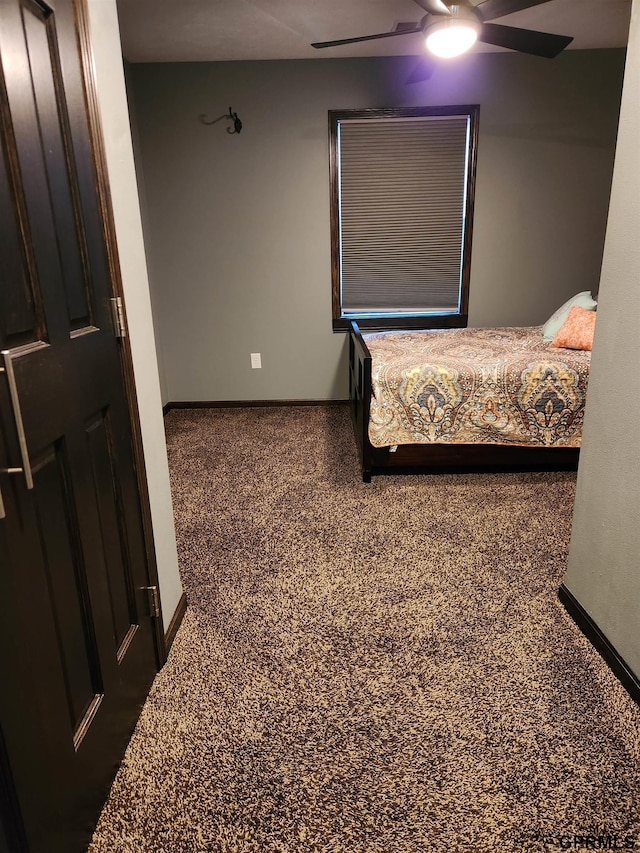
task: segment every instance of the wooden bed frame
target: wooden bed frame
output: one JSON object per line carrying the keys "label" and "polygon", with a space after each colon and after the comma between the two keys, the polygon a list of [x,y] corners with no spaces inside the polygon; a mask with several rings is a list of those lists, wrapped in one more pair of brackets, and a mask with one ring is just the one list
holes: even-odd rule
{"label": "wooden bed frame", "polygon": [[389,447],[377,448],[370,443],[368,435],[369,410],[372,391],[372,357],[356,322],[352,320],[349,341],[349,395],[351,416],[360,457],[363,482],[371,482],[372,474],[391,473],[432,473],[489,471],[493,472],[514,471],[548,471],[577,470],[579,448],[520,447],[509,445],[459,444],[424,444],[398,445],[394,452]]}

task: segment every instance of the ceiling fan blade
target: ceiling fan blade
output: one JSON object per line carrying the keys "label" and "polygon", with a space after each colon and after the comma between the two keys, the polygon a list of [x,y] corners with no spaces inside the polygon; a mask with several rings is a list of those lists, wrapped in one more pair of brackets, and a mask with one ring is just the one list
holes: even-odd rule
{"label": "ceiling fan blade", "polygon": [[406,29],[396,30],[389,32],[375,34],[363,36],[316,43],[310,45],[316,49],[355,43],[401,35],[420,33],[422,32],[422,26],[417,26],[411,29]]}
{"label": "ceiling fan blade", "polygon": [[574,39],[571,37],[553,34],[495,24],[484,23],[477,40],[485,43],[547,58],[554,58]]}
{"label": "ceiling fan blade", "polygon": [[426,12],[435,15],[445,15],[450,16],[452,13],[450,9],[443,0],[414,0],[415,3]]}
{"label": "ceiling fan blade", "polygon": [[428,80],[432,75],[434,68],[434,63],[426,57],[419,61],[405,81],[406,84],[411,84]]}
{"label": "ceiling fan blade", "polygon": [[482,21],[488,21],[536,6],[550,1],[548,0],[484,0],[484,2],[480,2],[475,8]]}

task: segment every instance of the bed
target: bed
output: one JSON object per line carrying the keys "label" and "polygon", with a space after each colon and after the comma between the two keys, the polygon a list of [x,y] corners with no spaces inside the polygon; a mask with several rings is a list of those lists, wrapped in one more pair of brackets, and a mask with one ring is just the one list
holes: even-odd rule
{"label": "bed", "polygon": [[363,480],[370,483],[373,473],[419,471],[429,472],[567,470],[577,469],[591,352],[583,349],[560,348],[543,339],[543,327],[476,329],[450,329],[362,334],[356,322],[351,323],[349,343],[349,378],[351,414],[361,462]]}

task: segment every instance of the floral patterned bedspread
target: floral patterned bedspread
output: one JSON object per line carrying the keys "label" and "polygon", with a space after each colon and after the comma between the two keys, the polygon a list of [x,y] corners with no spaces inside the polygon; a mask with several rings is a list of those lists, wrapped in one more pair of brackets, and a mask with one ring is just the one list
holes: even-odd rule
{"label": "floral patterned bedspread", "polygon": [[541,327],[514,328],[458,329],[409,332],[388,332],[363,335],[372,356],[372,395],[369,426],[370,442],[377,447],[404,444],[429,443],[467,444],[472,443],[580,447],[591,352],[555,348],[543,341]]}

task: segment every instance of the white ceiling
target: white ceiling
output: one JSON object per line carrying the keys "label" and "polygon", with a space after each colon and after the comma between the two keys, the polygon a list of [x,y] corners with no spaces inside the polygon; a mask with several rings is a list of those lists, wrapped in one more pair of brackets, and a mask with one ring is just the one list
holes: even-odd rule
{"label": "white ceiling", "polygon": [[[318,50],[311,48],[309,43],[394,30],[399,22],[418,22],[424,13],[412,0],[117,0],[124,57],[132,62],[174,62],[291,59],[403,55],[419,55],[423,43],[420,35],[408,35],[351,45]],[[574,36],[570,49],[584,49],[626,46],[632,0],[550,0],[542,5],[498,19],[497,23]],[[474,50],[501,50],[479,44]]]}

